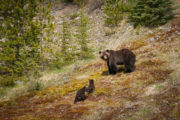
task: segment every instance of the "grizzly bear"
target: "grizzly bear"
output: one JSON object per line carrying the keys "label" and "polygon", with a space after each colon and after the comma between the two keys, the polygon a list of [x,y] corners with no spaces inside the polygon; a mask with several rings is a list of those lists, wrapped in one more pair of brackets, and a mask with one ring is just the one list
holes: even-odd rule
{"label": "grizzly bear", "polygon": [[87,88],[84,86],[84,87],[77,91],[76,96],[74,102],[75,105],[78,101],[84,101],[87,97],[85,94],[85,92]]}
{"label": "grizzly bear", "polygon": [[95,88],[94,81],[92,78],[90,81],[89,79],[89,85],[86,91],[88,92],[88,94],[92,93],[93,92]]}
{"label": "grizzly bear", "polygon": [[109,70],[109,74],[116,74],[117,72],[117,65],[125,65],[125,72],[128,73],[134,71],[135,67],[136,56],[133,52],[128,49],[122,49],[120,50],[115,51],[113,50],[99,51],[100,57],[102,59],[107,62],[107,65]]}

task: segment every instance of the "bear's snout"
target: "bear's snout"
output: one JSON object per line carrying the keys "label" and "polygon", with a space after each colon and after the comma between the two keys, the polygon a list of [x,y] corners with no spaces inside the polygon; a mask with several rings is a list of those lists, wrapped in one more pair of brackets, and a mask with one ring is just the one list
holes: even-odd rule
{"label": "bear's snout", "polygon": [[100,57],[102,58],[100,59],[106,60],[109,58],[105,55]]}
{"label": "bear's snout", "polygon": [[101,56],[101,59],[104,59],[104,56]]}

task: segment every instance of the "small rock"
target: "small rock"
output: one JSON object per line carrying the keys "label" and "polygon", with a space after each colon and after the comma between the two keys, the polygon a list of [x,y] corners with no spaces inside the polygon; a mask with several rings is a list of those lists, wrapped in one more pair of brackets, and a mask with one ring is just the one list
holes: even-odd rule
{"label": "small rock", "polygon": [[139,104],[138,102],[126,102],[125,107],[127,109],[135,109],[135,106]]}
{"label": "small rock", "polygon": [[129,23],[126,24],[127,28],[128,27],[132,25]]}
{"label": "small rock", "polygon": [[179,35],[180,35],[180,32],[176,31],[176,34]]}
{"label": "small rock", "polygon": [[161,27],[159,27],[159,30],[163,30],[163,28]]}
{"label": "small rock", "polygon": [[80,66],[78,65],[74,65],[73,64],[72,69],[75,71],[80,69]]}
{"label": "small rock", "polygon": [[16,81],[15,83],[18,85],[22,85],[24,83],[21,81]]}
{"label": "small rock", "polygon": [[160,36],[156,36],[156,38],[155,36],[156,40],[159,40]]}
{"label": "small rock", "polygon": [[154,31],[149,31],[149,34],[152,34],[153,32]]}
{"label": "small rock", "polygon": [[155,42],[155,40],[153,36],[152,38],[150,38],[151,43],[152,42]]}
{"label": "small rock", "polygon": [[81,17],[76,17],[75,20],[79,20],[80,18]]}

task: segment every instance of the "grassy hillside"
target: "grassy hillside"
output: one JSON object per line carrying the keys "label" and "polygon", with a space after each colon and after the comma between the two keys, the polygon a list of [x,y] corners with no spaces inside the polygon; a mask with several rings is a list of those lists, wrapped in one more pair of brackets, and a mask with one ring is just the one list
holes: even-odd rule
{"label": "grassy hillside", "polygon": [[[77,61],[68,66],[66,66],[60,70],[44,72],[43,76],[37,80],[47,87],[39,91],[31,92],[26,92],[29,86],[25,85],[20,85],[8,91],[6,95],[1,98],[0,107],[0,120],[9,120],[13,119],[18,120],[84,120],[180,120],[180,23],[179,10],[176,11],[177,18],[175,18],[165,25],[157,28],[151,29],[141,27],[140,29],[135,29],[128,23],[124,19],[118,27],[110,28],[104,26],[103,12],[101,9],[97,9],[89,14],[91,23],[90,34],[91,45],[97,50],[94,53],[96,57],[88,60]],[[106,64],[98,56],[98,49],[118,49],[127,48],[133,51],[137,55],[136,68],[134,72],[126,74],[122,71],[120,71],[115,75],[109,75],[108,73]],[[87,100],[78,103],[74,105],[74,99],[77,90],[84,86],[88,86],[88,79],[94,79],[95,83],[95,92],[88,96]],[[76,6],[68,5],[61,9],[57,7],[53,13],[59,22],[61,15],[70,13],[75,14],[78,9]],[[175,3],[180,5],[178,0]],[[120,68],[124,69],[122,65]]]}

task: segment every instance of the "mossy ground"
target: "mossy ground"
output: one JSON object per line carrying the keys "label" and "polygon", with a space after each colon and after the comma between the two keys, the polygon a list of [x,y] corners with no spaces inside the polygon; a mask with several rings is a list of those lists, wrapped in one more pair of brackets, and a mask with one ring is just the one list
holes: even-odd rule
{"label": "mossy ground", "polygon": [[[53,85],[41,91],[33,92],[25,96],[19,97],[13,101],[9,101],[0,103],[0,120],[10,119],[21,120],[74,120],[80,119],[85,120],[162,120],[170,119],[175,120],[180,119],[180,92],[179,85],[171,83],[171,74],[179,70],[180,58],[179,54],[180,38],[179,31],[180,33],[180,18],[177,18],[170,23],[168,28],[164,30],[157,30],[156,32],[148,34],[142,38],[133,41],[127,42],[117,48],[130,48],[137,56],[136,68],[134,72],[126,74],[121,70],[115,75],[109,75],[107,71],[107,66],[101,60],[97,60],[88,64],[88,65],[83,68],[78,70],[76,74],[73,74],[72,79],[68,82],[66,82],[62,85]],[[94,79],[95,83],[95,92],[88,96],[87,100],[74,104],[73,103],[75,96],[77,90],[84,86],[88,86],[88,79]],[[171,66],[172,61],[178,64]],[[177,77],[174,81],[178,82],[179,78]],[[174,54],[174,56],[170,55]]]}

